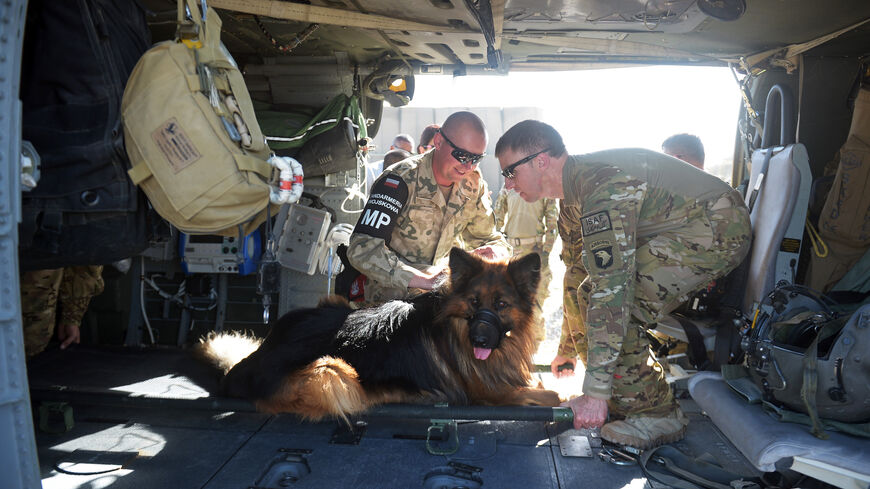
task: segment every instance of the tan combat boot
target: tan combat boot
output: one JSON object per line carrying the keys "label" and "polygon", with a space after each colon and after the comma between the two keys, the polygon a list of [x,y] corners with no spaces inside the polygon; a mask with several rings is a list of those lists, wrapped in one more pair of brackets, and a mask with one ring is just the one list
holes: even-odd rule
{"label": "tan combat boot", "polygon": [[662,417],[652,417],[629,415],[623,420],[615,421],[605,424],[601,430],[601,438],[617,444],[631,446],[640,449],[648,449],[662,444],[675,442],[681,440],[685,435],[688,419],[678,407],[673,413]]}

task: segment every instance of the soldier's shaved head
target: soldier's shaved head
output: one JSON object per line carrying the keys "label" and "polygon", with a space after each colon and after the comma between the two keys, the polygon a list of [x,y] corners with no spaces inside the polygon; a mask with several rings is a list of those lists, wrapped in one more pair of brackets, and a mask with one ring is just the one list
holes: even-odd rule
{"label": "soldier's shaved head", "polygon": [[441,126],[433,141],[435,148],[432,163],[432,169],[437,183],[442,186],[447,187],[466,178],[469,172],[477,172],[476,166],[485,154],[488,143],[488,137],[483,121],[476,115],[467,111],[460,111],[450,115]]}
{"label": "soldier's shaved head", "polygon": [[459,111],[450,115],[441,126],[441,131],[447,132],[449,138],[456,131],[474,131],[479,134],[484,136],[484,138],[488,138],[484,123],[478,116],[471,112],[465,111]]}
{"label": "soldier's shaved head", "polygon": [[662,143],[662,151],[667,154],[682,160],[700,169],[704,168],[705,153],[703,145],[699,137],[691,134],[683,133],[671,136]]}

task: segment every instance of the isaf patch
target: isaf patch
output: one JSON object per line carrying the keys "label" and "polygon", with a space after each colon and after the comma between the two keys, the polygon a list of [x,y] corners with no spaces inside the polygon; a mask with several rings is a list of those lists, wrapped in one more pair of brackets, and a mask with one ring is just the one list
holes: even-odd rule
{"label": "isaf patch", "polygon": [[370,196],[354,229],[354,233],[359,233],[382,239],[389,245],[392,233],[399,215],[407,202],[409,192],[408,187],[402,178],[395,174],[389,173],[377,180],[372,187]]}
{"label": "isaf patch", "polygon": [[585,237],[612,229],[611,221],[607,211],[600,212],[589,214],[581,217],[582,234]]}

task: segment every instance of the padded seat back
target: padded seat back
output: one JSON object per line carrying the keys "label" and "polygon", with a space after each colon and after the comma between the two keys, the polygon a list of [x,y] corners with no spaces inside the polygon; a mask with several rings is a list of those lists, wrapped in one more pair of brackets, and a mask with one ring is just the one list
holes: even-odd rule
{"label": "padded seat back", "polygon": [[[748,314],[780,281],[794,283],[802,241],[812,179],[806,148],[801,144],[794,144],[790,94],[785,88],[775,85],[768,95],[765,113],[764,135],[761,148],[753,151],[749,189],[746,196],[746,204],[750,206],[753,237],[746,290],[742,305],[743,312]],[[779,141],[771,141],[777,121],[780,130]],[[777,115],[775,104],[780,103],[779,122],[772,118]]]}

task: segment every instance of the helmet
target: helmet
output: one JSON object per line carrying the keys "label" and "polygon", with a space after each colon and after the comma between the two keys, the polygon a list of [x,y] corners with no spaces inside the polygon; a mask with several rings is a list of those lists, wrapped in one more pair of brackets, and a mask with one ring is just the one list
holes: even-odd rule
{"label": "helmet", "polygon": [[818,415],[822,418],[851,423],[870,421],[870,305],[861,308],[849,317],[840,317],[831,310],[832,301],[805,287],[790,284],[778,287],[764,299],[756,311],[751,329],[743,337],[742,346],[746,354],[746,363],[751,377],[764,392],[766,400],[792,410],[810,414],[801,396],[805,375],[812,372],[813,366],[807,355],[815,354],[817,381],[815,400]]}

